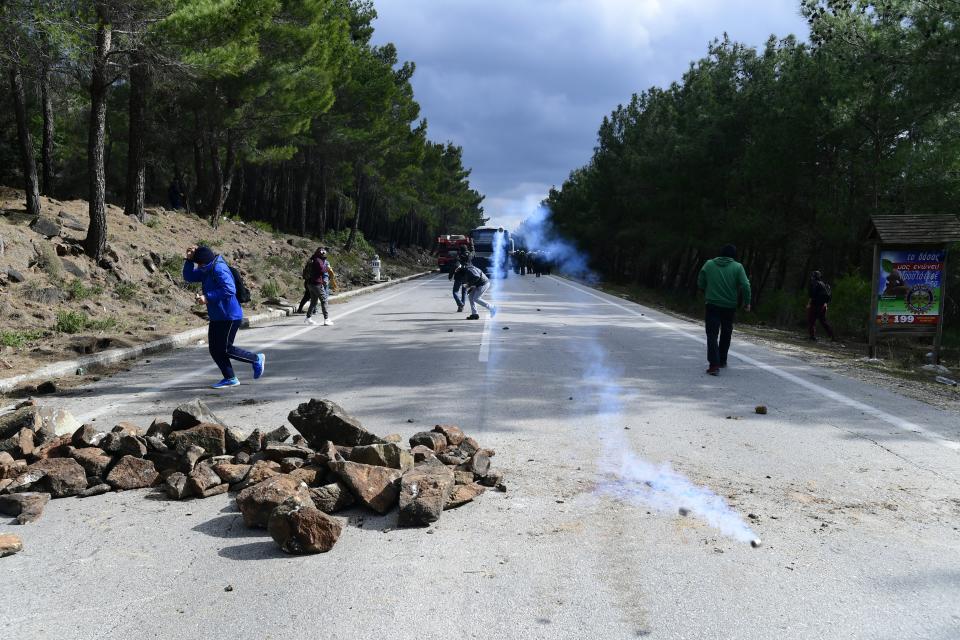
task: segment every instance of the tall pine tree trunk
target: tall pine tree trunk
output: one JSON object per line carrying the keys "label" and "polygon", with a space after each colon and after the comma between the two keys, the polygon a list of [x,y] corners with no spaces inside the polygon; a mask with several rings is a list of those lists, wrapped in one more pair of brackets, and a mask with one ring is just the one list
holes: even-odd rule
{"label": "tall pine tree trunk", "polygon": [[356,208],[350,233],[344,248],[347,252],[352,249],[358,230],[359,222],[363,207],[363,196],[364,176],[360,166],[358,163],[357,172]]}
{"label": "tall pine tree trunk", "polygon": [[32,216],[38,216],[41,210],[39,196],[37,173],[32,139],[27,120],[22,75],[18,62],[13,62],[9,71],[11,90],[16,121],[24,181],[27,213]]}
{"label": "tall pine tree trunk", "polygon": [[50,85],[50,73],[48,64],[44,64],[41,74],[40,80],[43,126],[41,154],[42,172],[42,195],[52,196],[54,191],[54,171],[53,167],[54,147],[54,117]]}
{"label": "tall pine tree trunk", "polygon": [[299,203],[299,232],[301,236],[306,236],[307,229],[308,198],[310,187],[311,178],[310,155],[309,148],[305,153],[304,161],[300,186]]}
{"label": "tall pine tree trunk", "polygon": [[125,214],[143,221],[144,215],[146,160],[145,147],[146,127],[146,106],[149,78],[149,70],[143,51],[134,51],[130,75],[128,151],[128,160],[126,184]]}
{"label": "tall pine tree trunk", "polygon": [[225,164],[221,165],[218,144],[212,143],[210,148],[212,169],[214,180],[212,199],[211,220],[212,227],[218,227],[219,223],[226,201],[229,196],[235,171],[236,151],[232,134],[228,133],[227,138]]}
{"label": "tall pine tree trunk", "polygon": [[88,135],[88,150],[89,222],[88,232],[84,244],[86,254],[98,262],[106,248],[107,226],[105,204],[105,174],[104,151],[108,87],[107,56],[111,46],[112,32],[103,4],[98,3],[97,8],[98,21],[91,82],[91,108]]}

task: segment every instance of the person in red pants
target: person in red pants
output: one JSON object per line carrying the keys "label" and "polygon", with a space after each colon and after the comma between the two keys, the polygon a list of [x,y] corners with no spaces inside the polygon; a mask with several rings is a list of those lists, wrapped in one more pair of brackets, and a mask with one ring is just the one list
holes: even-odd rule
{"label": "person in red pants", "polygon": [[821,271],[812,271],[808,290],[809,300],[806,308],[809,337],[810,341],[817,341],[816,326],[818,320],[832,341],[836,340],[834,332],[827,318],[828,306],[832,299],[832,291],[829,285],[823,281]]}

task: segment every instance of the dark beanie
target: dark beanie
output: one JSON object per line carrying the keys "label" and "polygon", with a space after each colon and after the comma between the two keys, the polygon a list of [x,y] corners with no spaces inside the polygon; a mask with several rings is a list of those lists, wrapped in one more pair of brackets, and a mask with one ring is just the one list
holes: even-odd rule
{"label": "dark beanie", "polygon": [[214,261],[216,256],[212,249],[206,246],[200,246],[194,251],[193,258],[193,262],[202,265],[206,265]]}
{"label": "dark beanie", "polygon": [[735,245],[731,244],[726,244],[721,248],[720,252],[720,256],[729,258],[736,259],[737,251]]}

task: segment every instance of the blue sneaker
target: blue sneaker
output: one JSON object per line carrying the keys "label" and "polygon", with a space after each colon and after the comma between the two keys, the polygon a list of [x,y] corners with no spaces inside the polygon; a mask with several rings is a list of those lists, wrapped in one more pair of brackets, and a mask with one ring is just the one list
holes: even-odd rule
{"label": "blue sneaker", "polygon": [[219,389],[228,387],[237,386],[240,384],[239,380],[235,377],[231,378],[226,378],[215,384],[211,385],[211,388],[215,389]]}
{"label": "blue sneaker", "polygon": [[265,354],[260,352],[257,356],[257,362],[252,363],[253,369],[253,377],[255,380],[260,378],[263,374],[265,367]]}

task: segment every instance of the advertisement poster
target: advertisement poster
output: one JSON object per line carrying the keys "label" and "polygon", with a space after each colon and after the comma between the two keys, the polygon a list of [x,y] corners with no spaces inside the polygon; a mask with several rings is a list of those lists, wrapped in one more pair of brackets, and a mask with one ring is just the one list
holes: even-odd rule
{"label": "advertisement poster", "polygon": [[936,329],[940,317],[945,256],[945,251],[919,251],[881,250],[880,255],[880,279],[878,285],[877,323],[884,329],[912,328],[919,329]]}

